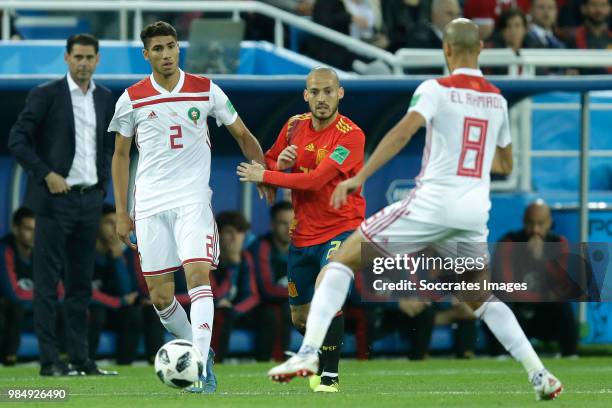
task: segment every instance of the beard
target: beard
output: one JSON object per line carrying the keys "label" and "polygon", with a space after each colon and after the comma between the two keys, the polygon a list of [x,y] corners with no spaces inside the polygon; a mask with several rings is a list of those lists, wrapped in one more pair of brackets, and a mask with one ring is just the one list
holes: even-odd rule
{"label": "beard", "polygon": [[324,114],[319,114],[318,115],[316,107],[314,110],[311,106],[310,110],[312,114],[317,120],[322,121],[329,119],[335,115],[338,109],[338,104],[336,104],[336,105],[332,107],[328,105],[327,104],[328,112],[330,113]]}

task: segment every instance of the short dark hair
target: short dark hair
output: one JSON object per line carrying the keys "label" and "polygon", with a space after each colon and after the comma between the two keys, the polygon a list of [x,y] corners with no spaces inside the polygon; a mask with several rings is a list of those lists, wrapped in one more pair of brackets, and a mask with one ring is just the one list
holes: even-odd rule
{"label": "short dark hair", "polygon": [[113,205],[106,203],[104,203],[102,209],[102,216],[105,216],[109,214],[114,214],[116,211],[115,207]]}
{"label": "short dark hair", "polygon": [[497,25],[498,30],[502,31],[506,29],[510,20],[515,17],[520,17],[526,29],[527,27],[527,20],[526,16],[523,11],[517,8],[511,8],[506,10],[505,10],[500,14]]}
{"label": "short dark hair", "polygon": [[12,224],[15,226],[20,226],[25,218],[34,218],[35,216],[34,212],[30,209],[26,207],[20,207],[13,213],[12,220]]}
{"label": "short dark hair", "polygon": [[224,211],[217,215],[216,220],[217,226],[219,230],[220,230],[227,226],[231,226],[235,228],[241,232],[247,232],[250,228],[250,223],[246,219],[243,214],[237,211]]}
{"label": "short dark hair", "polygon": [[172,36],[176,41],[178,38],[177,33],[174,27],[168,23],[163,21],[157,21],[144,27],[140,34],[140,37],[143,43],[144,48],[147,49],[151,38],[159,36]]}
{"label": "short dark hair", "polygon": [[99,42],[97,38],[91,34],[83,33],[75,34],[70,36],[67,41],[66,46],[66,50],[69,55],[72,51],[73,47],[76,44],[87,46],[93,46],[96,54],[98,53],[99,49]]}
{"label": "short dark hair", "polygon": [[273,205],[270,210],[270,219],[273,220],[275,219],[277,214],[282,211],[293,210],[293,207],[291,203],[287,201],[280,201]]}

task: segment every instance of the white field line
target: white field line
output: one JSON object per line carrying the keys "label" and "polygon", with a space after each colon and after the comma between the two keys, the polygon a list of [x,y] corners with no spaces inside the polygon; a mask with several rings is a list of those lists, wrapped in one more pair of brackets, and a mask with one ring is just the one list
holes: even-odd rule
{"label": "white field line", "polygon": [[[489,395],[530,395],[534,393],[527,386],[524,391],[512,390],[507,391],[495,390],[480,390],[469,391],[463,390],[459,391],[449,390],[403,390],[395,392],[376,392],[376,395],[386,395],[390,396],[399,395],[468,395],[472,396]],[[168,392],[150,393],[152,392],[129,392],[107,393],[99,393],[95,392],[89,393],[70,393],[68,397],[93,397],[114,396],[137,397],[160,396],[183,396],[187,398],[190,394],[185,394],[178,391],[176,393]],[[215,396],[231,397],[236,396],[290,396],[311,395],[311,392],[301,391],[269,391],[263,392],[248,391],[244,392],[220,392],[215,394]],[[599,390],[564,390],[563,395],[571,394],[582,395],[580,394],[599,395],[612,395],[612,389],[601,389]],[[350,395],[371,394],[371,392],[351,392]]]}

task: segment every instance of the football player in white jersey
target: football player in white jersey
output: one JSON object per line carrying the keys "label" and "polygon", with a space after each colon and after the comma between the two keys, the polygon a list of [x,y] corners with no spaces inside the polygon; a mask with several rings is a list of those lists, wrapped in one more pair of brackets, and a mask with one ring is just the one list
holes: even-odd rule
{"label": "football player in white jersey", "polygon": [[[175,29],[166,22],[154,22],[141,31],[144,58],[151,64],[152,72],[150,76],[128,88],[118,101],[109,130],[117,133],[112,172],[117,212],[117,234],[123,242],[138,250],[141,266],[152,301],[164,327],[177,337],[191,341],[207,361],[205,373],[188,391],[210,394],[216,390],[216,380],[213,370],[214,353],[210,348],[214,309],[209,273],[217,264],[219,253],[218,234],[211,206],[212,193],[209,186],[211,147],[206,119],[209,115],[215,118],[218,126],[223,124],[238,143],[246,159],[264,164],[264,157],[260,145],[238,116],[230,101],[220,88],[207,78],[189,74],[179,69],[179,46]],[[129,156],[133,138],[139,150],[139,157],[134,190],[134,214],[130,216],[127,207]],[[184,310],[174,296],[174,272],[182,268],[185,273],[191,302],[190,323]],[[131,243],[129,236],[134,230],[138,246]]]}
{"label": "football player in white jersey", "polygon": [[[318,359],[317,353],[335,313],[340,310],[346,298],[354,272],[361,269],[361,242],[370,242],[383,253],[393,256],[392,239],[402,243],[404,253],[420,250],[429,242],[439,252],[474,257],[482,254],[488,235],[487,224],[489,207],[490,172],[507,175],[512,171],[512,152],[506,101],[497,89],[486,80],[478,68],[478,57],[482,47],[477,26],[470,19],[458,18],[448,24],[444,33],[443,50],[451,76],[424,81],[416,90],[407,113],[384,137],[362,170],[354,177],[339,184],[334,192],[330,204],[337,208],[346,202],[347,196],[361,187],[368,177],[402,150],[421,126],[426,126],[427,133],[422,166],[416,185],[407,198],[385,208],[363,222],[359,230],[348,238],[323,271],[324,276],[313,297],[302,346],[297,354],[284,363],[270,370],[267,375],[274,381],[285,382],[296,376],[304,376],[316,371]],[[546,370],[523,332],[511,310],[488,292],[480,291],[476,299],[466,302],[486,324],[513,357],[523,365],[534,388],[537,399],[554,399],[562,390],[562,384]]]}

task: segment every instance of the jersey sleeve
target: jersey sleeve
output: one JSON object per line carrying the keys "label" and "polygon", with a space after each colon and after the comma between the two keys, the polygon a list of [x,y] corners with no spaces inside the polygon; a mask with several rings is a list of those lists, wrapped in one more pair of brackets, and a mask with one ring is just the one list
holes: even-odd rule
{"label": "jersey sleeve", "polygon": [[511,144],[512,141],[510,131],[509,117],[508,116],[507,102],[504,99],[504,113],[503,122],[498,135],[497,140],[497,146],[504,148]]}
{"label": "jersey sleeve", "polygon": [[264,154],[267,168],[272,170],[276,170],[276,164],[278,157],[283,150],[288,146],[287,132],[288,130],[289,122],[290,121],[286,122],[281,131],[280,131],[276,140],[272,147]]}
{"label": "jersey sleeve", "polygon": [[133,136],[135,132],[135,128],[134,111],[127,91],[124,92],[116,103],[115,112],[108,128],[108,132],[118,132],[123,136],[128,138]]}
{"label": "jersey sleeve", "polygon": [[349,132],[340,137],[337,144],[334,149],[323,161],[332,165],[345,175],[357,166],[363,165],[364,159],[365,136],[362,130],[358,129]]}
{"label": "jersey sleeve", "polygon": [[421,114],[428,123],[434,116],[439,108],[440,93],[439,86],[436,81],[432,79],[433,80],[428,80],[419,85],[412,97],[408,111],[409,112],[415,111]]}
{"label": "jersey sleeve", "polygon": [[230,100],[222,90],[216,84],[211,81],[210,92],[210,98],[212,107],[210,115],[216,119],[217,126],[233,124],[237,119],[238,115]]}

